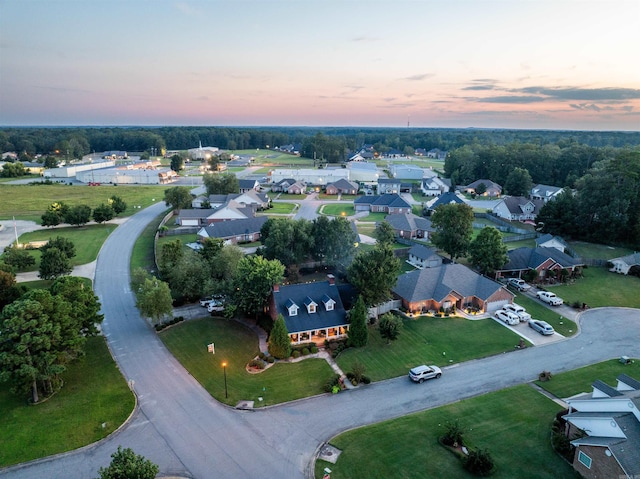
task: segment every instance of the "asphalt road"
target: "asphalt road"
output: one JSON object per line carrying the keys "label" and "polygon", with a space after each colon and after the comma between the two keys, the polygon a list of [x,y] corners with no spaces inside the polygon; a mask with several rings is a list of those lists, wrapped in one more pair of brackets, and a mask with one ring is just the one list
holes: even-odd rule
{"label": "asphalt road", "polygon": [[235,410],[219,404],[192,378],[163,346],[154,332],[139,315],[129,286],[129,259],[134,241],[148,223],[165,208],[159,203],[138,213],[115,230],[105,243],[98,258],[95,287],[105,315],[103,328],[115,358],[127,380],[132,381],[140,403],[130,422],[118,432],[99,443],[67,454],[0,471],[0,477],[21,478],[81,478],[96,477],[99,466],[106,466],[118,445],[132,448],[160,466],[161,474],[200,478],[293,478],[313,477],[311,468],[313,457],[322,444],[341,431],[427,409],[533,380],[543,369],[557,373],[622,355],[640,358],[640,311],[620,308],[591,309],[581,315],[581,333],[572,339],[455,365],[444,369],[443,377],[420,385],[411,383],[405,376],[334,395],[323,395],[252,412]]}

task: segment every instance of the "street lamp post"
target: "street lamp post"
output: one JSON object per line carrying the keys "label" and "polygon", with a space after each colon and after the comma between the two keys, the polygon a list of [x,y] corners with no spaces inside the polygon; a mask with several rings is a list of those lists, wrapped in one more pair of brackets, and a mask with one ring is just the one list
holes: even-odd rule
{"label": "street lamp post", "polygon": [[222,363],[223,369],[224,378],[225,394],[225,398],[228,398],[227,381],[226,371],[227,363],[225,362]]}

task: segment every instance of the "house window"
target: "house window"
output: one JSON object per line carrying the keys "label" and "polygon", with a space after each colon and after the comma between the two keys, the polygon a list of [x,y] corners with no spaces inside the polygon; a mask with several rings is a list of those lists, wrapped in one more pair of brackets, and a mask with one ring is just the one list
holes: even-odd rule
{"label": "house window", "polygon": [[289,316],[297,316],[298,307],[294,305],[288,308],[289,312]]}
{"label": "house window", "polygon": [[315,313],[316,311],[316,305],[314,304],[310,304],[308,307],[308,312],[311,313]]}
{"label": "house window", "polygon": [[579,451],[578,457],[578,461],[587,468],[590,469],[591,467],[592,459],[582,451]]}

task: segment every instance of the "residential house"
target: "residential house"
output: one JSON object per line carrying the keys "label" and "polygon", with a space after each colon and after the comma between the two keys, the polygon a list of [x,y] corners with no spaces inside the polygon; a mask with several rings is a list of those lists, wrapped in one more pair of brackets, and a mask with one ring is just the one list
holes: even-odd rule
{"label": "residential house", "polygon": [[537,248],[538,247],[555,248],[564,253],[568,249],[568,245],[566,243],[562,238],[558,236],[554,236],[550,234],[545,234],[535,239]]}
{"label": "residential house", "polygon": [[206,205],[211,208],[218,208],[231,200],[233,200],[241,204],[255,206],[257,210],[263,210],[269,207],[271,201],[268,195],[252,190],[247,191],[247,192],[239,194],[218,194],[206,196],[199,196],[192,201],[192,207],[197,208],[201,208]]}
{"label": "residential house", "polygon": [[231,244],[248,243],[260,240],[260,231],[263,225],[268,220],[268,216],[260,216],[251,218],[239,219],[232,221],[215,222],[199,230],[197,234],[198,242],[202,243],[211,238],[218,238],[224,240],[225,244]]}
{"label": "residential house", "polygon": [[[479,179],[461,188],[467,193],[474,194],[479,194],[483,196],[494,197],[499,197],[502,193],[502,187],[498,184],[490,180],[486,179]],[[481,184],[484,185],[484,193],[479,193],[477,191]]]}
{"label": "residential house", "polygon": [[176,220],[177,225],[185,227],[201,227],[209,224],[207,220],[208,216],[214,213],[217,210],[214,208],[200,208],[196,209],[181,209]]}
{"label": "residential house", "polygon": [[484,312],[491,312],[500,309],[506,304],[513,302],[514,295],[499,283],[483,276],[458,263],[451,263],[429,268],[420,269],[399,276],[397,284],[392,290],[395,297],[401,300],[402,306],[410,312],[415,313],[443,310],[472,308]]}
{"label": "residential house", "polygon": [[350,157],[348,159],[349,162],[354,161],[358,162],[361,161],[365,161],[374,160],[375,158],[375,153],[371,150],[361,149],[361,150],[357,152]]}
{"label": "residential house", "polygon": [[425,210],[431,212],[435,210],[438,206],[443,205],[455,203],[456,204],[461,204],[465,201],[455,193],[450,191],[446,191],[436,198],[430,201],[425,204]]}
{"label": "residential house", "polygon": [[300,156],[301,144],[289,144],[278,147],[274,149],[281,151],[298,156]]}
{"label": "residential house", "polygon": [[361,196],[354,200],[354,208],[356,212],[366,211],[375,212],[383,212],[388,214],[411,213],[411,205],[408,203],[397,194],[384,194],[382,195]]}
{"label": "residential house", "polygon": [[449,191],[451,186],[451,179],[445,179],[441,178],[435,176],[423,178],[421,185],[421,190],[425,196],[436,197],[444,193]]}
{"label": "residential house", "polygon": [[537,215],[544,204],[544,200],[531,200],[527,198],[518,196],[506,196],[499,203],[495,205],[492,211],[495,215],[506,220],[512,221],[529,222],[534,222]]}
{"label": "residential house", "polygon": [[341,179],[333,183],[328,184],[326,188],[326,194],[331,195],[345,194],[346,195],[357,195],[359,187],[357,183],[345,179]]}
{"label": "residential house", "polygon": [[427,155],[427,150],[423,148],[416,148],[414,152],[414,155],[423,157]]}
{"label": "residential house", "polygon": [[407,262],[415,267],[419,269],[436,267],[441,266],[443,262],[443,258],[436,253],[435,250],[419,244],[415,244],[410,248]]}
{"label": "residential house", "polygon": [[609,261],[614,265],[609,271],[614,272],[621,274],[628,274],[632,269],[636,270],[640,268],[640,253],[633,253],[633,254],[622,257],[615,258]]}
{"label": "residential house", "polygon": [[384,158],[401,158],[406,157],[405,153],[397,149],[393,148],[392,148],[380,156]]}
{"label": "residential house", "polygon": [[531,189],[530,196],[531,199],[542,200],[546,203],[548,201],[553,199],[563,191],[563,188],[548,185],[538,184]]}
{"label": "residential house", "polygon": [[445,160],[448,152],[446,151],[440,150],[437,148],[433,148],[426,153],[427,158],[432,158],[440,160]]}
{"label": "residential house", "polygon": [[544,280],[548,278],[555,278],[561,270],[565,269],[572,275],[580,271],[584,263],[555,248],[543,247],[532,248],[526,247],[523,247],[508,251],[508,255],[509,259],[507,263],[496,271],[497,277],[515,277],[522,278],[524,274],[531,270],[535,270],[538,274],[538,279]]}
{"label": "residential house", "polygon": [[240,179],[238,180],[239,186],[239,192],[242,193],[246,193],[246,192],[254,190],[255,191],[259,191],[260,187],[260,185],[258,181],[254,179]]}
{"label": "residential house", "polygon": [[397,179],[410,180],[421,180],[424,176],[424,170],[418,166],[402,164],[396,165],[395,164],[390,166],[390,172],[392,177]]}
{"label": "residential house", "polygon": [[292,185],[296,182],[296,180],[292,178],[285,178],[273,183],[271,186],[271,191],[276,192],[281,192],[285,191]]}
{"label": "residential house", "polygon": [[425,218],[409,213],[401,213],[399,214],[390,214],[385,217],[385,219],[394,229],[396,236],[406,239],[429,238],[434,229],[431,224],[431,221]]}
{"label": "residential house", "polygon": [[562,417],[567,421],[566,434],[575,448],[573,467],[582,477],[589,479],[612,478],[640,478],[640,381],[621,373],[617,378],[617,384],[615,388],[597,379],[592,385],[592,392],[572,397],[566,400],[569,406],[569,412]]}
{"label": "residential house", "polygon": [[287,194],[303,194],[306,190],[306,186],[305,182],[297,181],[291,185],[284,190]]}
{"label": "residential house", "polygon": [[378,195],[400,193],[401,187],[401,180],[397,179],[380,178],[378,181],[377,191]]}
{"label": "residential house", "polygon": [[368,184],[376,184],[380,178],[380,173],[375,163],[370,163],[366,161],[351,161],[347,163],[346,168],[348,170],[349,174],[348,180]]}
{"label": "residential house", "polygon": [[282,314],[292,343],[313,342],[322,343],[326,340],[346,337],[349,327],[346,313],[333,275],[327,275],[327,281],[286,285],[274,285],[269,304],[269,313],[272,319],[276,319],[278,314]]}
{"label": "residential house", "polygon": [[102,159],[116,160],[120,160],[127,159],[129,154],[125,151],[105,151],[102,155]]}

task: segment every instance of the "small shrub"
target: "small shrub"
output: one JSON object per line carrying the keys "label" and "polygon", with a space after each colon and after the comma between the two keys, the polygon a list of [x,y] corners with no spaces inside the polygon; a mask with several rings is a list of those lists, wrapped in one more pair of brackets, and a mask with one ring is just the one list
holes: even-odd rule
{"label": "small shrub", "polygon": [[446,430],[442,438],[442,442],[447,446],[456,447],[463,443],[463,437],[464,429],[462,428],[457,420],[453,421],[448,421],[445,425]]}
{"label": "small shrub", "polygon": [[572,304],[571,302],[571,306],[575,309],[580,309],[582,307],[582,303],[581,302],[576,300]]}
{"label": "small shrub", "polygon": [[260,359],[264,360],[266,358],[266,354],[264,352],[260,352],[258,356]]}
{"label": "small shrub", "polygon": [[340,375],[336,374],[333,377],[328,380],[327,381],[323,387],[323,390],[328,393],[333,392],[333,388],[337,386],[339,389],[340,387]]}
{"label": "small shrub", "polygon": [[249,366],[250,367],[260,369],[264,369],[265,365],[264,361],[261,359],[254,359],[250,361]]}
{"label": "small shrub", "polygon": [[367,376],[362,375],[361,382],[364,384],[369,384],[371,383],[371,379]]}
{"label": "small shrub", "polygon": [[315,346],[312,346],[310,350],[312,354],[314,354],[318,353],[318,347],[314,345]]}
{"label": "small shrub", "polygon": [[470,451],[464,462],[463,467],[473,474],[480,476],[487,476],[493,471],[494,463],[488,451],[481,449]]}
{"label": "small shrub", "polygon": [[299,358],[301,355],[300,351],[298,350],[294,350],[291,355],[294,359]]}
{"label": "small shrub", "polygon": [[271,356],[268,356],[266,360],[267,360],[268,363],[273,364],[275,362],[275,358]]}
{"label": "small shrub", "polygon": [[306,347],[302,349],[302,355],[304,355],[305,356],[310,354],[310,350]]}

